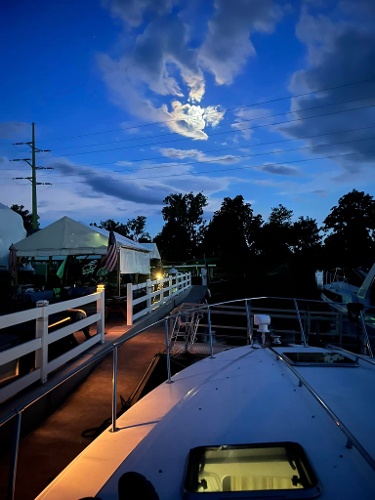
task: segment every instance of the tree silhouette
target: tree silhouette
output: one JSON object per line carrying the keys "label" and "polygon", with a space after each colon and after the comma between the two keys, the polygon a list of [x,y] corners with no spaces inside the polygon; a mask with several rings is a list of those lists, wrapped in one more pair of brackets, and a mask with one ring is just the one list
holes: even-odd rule
{"label": "tree silhouette", "polygon": [[[23,224],[26,231],[28,236],[29,235],[36,231],[33,229],[32,218],[32,214],[22,205],[13,204],[10,208],[21,216],[23,220]],[[37,218],[39,219],[39,215]]]}
{"label": "tree silhouette", "polygon": [[108,219],[105,221],[101,221],[99,225],[95,223],[89,224],[92,226],[106,229],[108,231],[112,230],[121,235],[129,238],[135,241],[141,240],[145,242],[151,242],[151,237],[148,233],[144,231],[147,219],[143,216],[139,216],[134,219],[128,219],[127,223],[125,224],[117,222],[112,219]]}
{"label": "tree silhouette", "polygon": [[256,255],[257,249],[257,242],[256,238],[263,220],[260,215],[254,216],[250,203],[245,203],[242,195],[238,195],[234,198],[225,197],[219,210],[215,212],[212,219],[207,228],[204,240],[203,248],[206,255],[217,258],[219,266],[223,269],[230,267],[232,273],[243,272],[248,265],[250,257]]}
{"label": "tree silhouette", "polygon": [[330,213],[325,219],[323,229],[327,235],[325,239],[325,259],[326,267],[356,267],[362,265],[368,265],[373,263],[375,252],[375,202],[372,196],[363,192],[354,189],[340,198],[337,205],[332,208]]}
{"label": "tree silhouette", "polygon": [[201,243],[205,226],[203,219],[203,209],[207,204],[207,199],[201,192],[196,195],[190,193],[185,195],[179,194],[172,194],[166,197],[163,202],[166,206],[162,209],[163,218],[166,222],[161,231],[154,239],[164,260],[178,262],[186,262],[196,257],[198,249]]}

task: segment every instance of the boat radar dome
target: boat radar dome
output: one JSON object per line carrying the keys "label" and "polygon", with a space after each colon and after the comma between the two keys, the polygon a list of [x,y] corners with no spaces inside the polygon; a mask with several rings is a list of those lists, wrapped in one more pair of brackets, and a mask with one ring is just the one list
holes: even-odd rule
{"label": "boat radar dome", "polygon": [[264,333],[269,333],[268,326],[271,322],[271,319],[269,315],[259,314],[255,314],[254,317],[254,324],[258,326],[259,326],[258,331]]}
{"label": "boat radar dome", "polygon": [[267,335],[269,332],[268,326],[271,322],[271,319],[269,315],[259,314],[255,314],[254,317],[254,324],[258,326],[258,331],[261,335],[261,341],[262,345],[265,345]]}

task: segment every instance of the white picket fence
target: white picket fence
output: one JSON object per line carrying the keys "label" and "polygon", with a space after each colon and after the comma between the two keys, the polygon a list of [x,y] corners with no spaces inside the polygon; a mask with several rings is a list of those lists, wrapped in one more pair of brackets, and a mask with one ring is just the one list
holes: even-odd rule
{"label": "white picket fence", "polygon": [[148,280],[144,283],[134,285],[130,283],[127,286],[126,306],[127,308],[127,325],[133,325],[134,321],[147,314],[164,304],[168,302],[181,293],[191,287],[191,273],[186,273],[168,277],[157,280]]}
{"label": "white picket fence", "polygon": [[[13,396],[35,382],[46,383],[48,375],[99,342],[104,343],[105,294],[104,289],[98,287],[98,291],[90,295],[62,302],[51,304],[46,301],[37,302],[36,308],[0,316],[0,332],[5,328],[18,325],[21,333],[25,323],[35,320],[35,338],[0,352],[0,369],[3,375],[9,371],[10,377],[15,379],[0,389],[0,403]],[[96,333],[92,332],[92,337],[77,345],[49,362],[49,353],[54,343],[90,325],[96,325]],[[50,316],[59,313],[68,317],[67,309],[76,309],[92,303],[97,311],[83,319],[67,324],[67,320],[60,323],[65,325],[49,334],[49,327],[51,328]],[[17,376],[19,368],[19,359],[27,355],[34,355],[34,368],[28,373],[22,376]]]}
{"label": "white picket fence", "polygon": [[[37,302],[36,307],[15,313],[0,316],[0,336],[4,328],[18,326],[21,333],[27,322],[35,321],[35,335],[32,339],[0,351],[0,393],[0,404],[36,382],[45,383],[48,379],[49,374],[83,353],[98,343],[104,343],[105,321],[106,310],[105,291],[103,286],[98,286],[97,292],[79,298],[52,304],[47,301]],[[127,297],[121,298],[126,302],[127,320],[127,325],[133,325],[133,322],[163,305],[173,300],[177,295],[191,287],[191,272],[157,280],[148,280],[144,283],[134,285],[128,283],[127,290]],[[49,361],[49,354],[54,343],[72,335],[88,326],[96,328],[96,332],[90,331],[91,337]],[[85,307],[94,311],[85,318],[74,322],[62,321],[59,329],[57,324],[51,325],[51,315],[59,313],[69,319],[67,310]],[[34,356],[33,370],[24,375],[19,375],[20,358],[27,355]],[[57,328],[52,332],[51,327]]]}

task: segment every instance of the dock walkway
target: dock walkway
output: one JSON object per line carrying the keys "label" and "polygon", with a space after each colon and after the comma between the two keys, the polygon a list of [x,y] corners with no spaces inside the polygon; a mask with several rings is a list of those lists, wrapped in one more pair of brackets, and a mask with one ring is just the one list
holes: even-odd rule
{"label": "dock walkway", "polygon": [[[87,356],[98,356],[102,350],[103,357],[91,373],[64,397],[64,402],[47,418],[21,439],[19,451],[17,476],[14,500],[33,500],[48,484],[56,476],[102,431],[110,425],[112,396],[112,358],[111,351],[113,342],[122,339],[162,318],[152,313],[132,327],[125,326],[123,315],[112,315],[106,324],[105,344],[96,347],[77,361],[82,363]],[[121,403],[128,400],[138,385],[155,355],[165,351],[165,333],[163,321],[128,341],[118,351],[117,408],[121,410]],[[204,298],[206,287],[196,285],[177,302],[169,304],[169,310],[164,310],[164,317],[176,306],[182,303],[200,303]],[[7,483],[9,472],[10,455],[0,456],[0,500],[7,500]],[[2,414],[12,408],[21,408],[26,398],[30,398],[30,392],[0,409]],[[48,391],[48,385],[58,383],[59,374],[47,382],[43,390]],[[39,418],[31,413],[28,418]],[[54,398],[52,392],[46,398]],[[84,482],[91,478],[82,478]]]}

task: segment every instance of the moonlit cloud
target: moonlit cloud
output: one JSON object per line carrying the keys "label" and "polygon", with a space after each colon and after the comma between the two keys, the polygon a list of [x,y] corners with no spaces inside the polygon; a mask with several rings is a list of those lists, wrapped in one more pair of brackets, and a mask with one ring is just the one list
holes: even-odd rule
{"label": "moonlit cloud", "polygon": [[167,122],[167,124],[172,131],[193,139],[199,139],[204,140],[208,137],[204,130],[209,125],[215,126],[220,122],[225,112],[212,106],[205,108],[196,105],[182,104],[178,101],[172,101],[172,112],[165,110],[171,121]]}
{"label": "moonlit cloud", "polygon": [[223,107],[219,105],[202,106],[198,104],[203,102],[206,89],[206,70],[215,75],[217,83],[230,83],[245,65],[249,57],[255,53],[249,37],[253,31],[271,33],[282,16],[281,9],[274,0],[255,0],[250,3],[246,0],[233,0],[229,2],[221,0],[214,2],[214,14],[207,27],[207,34],[201,46],[193,43],[192,34],[195,20],[190,20],[190,24],[179,15],[171,16],[172,7],[183,7],[182,2],[144,0],[140,1],[123,2],[119,0],[107,0],[103,3],[110,11],[112,15],[121,19],[127,27],[126,36],[129,40],[122,53],[116,57],[105,54],[99,55],[98,60],[105,81],[111,91],[113,101],[139,118],[166,122],[166,126],[172,131],[186,137],[197,140],[204,140],[208,138],[206,127],[216,127],[224,117]]}

